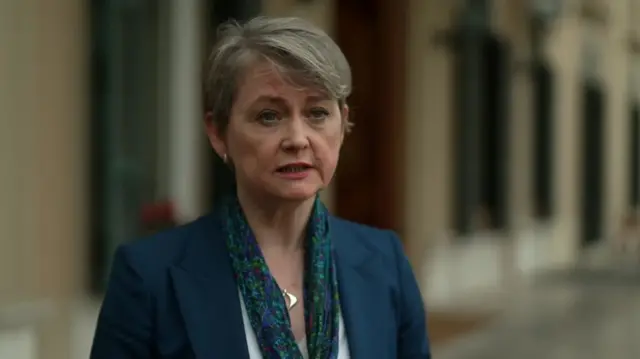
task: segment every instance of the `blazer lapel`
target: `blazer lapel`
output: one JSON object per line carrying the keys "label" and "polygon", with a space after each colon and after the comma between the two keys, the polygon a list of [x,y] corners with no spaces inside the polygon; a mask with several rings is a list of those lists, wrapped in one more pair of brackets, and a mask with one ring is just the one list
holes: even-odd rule
{"label": "blazer lapel", "polygon": [[372,256],[368,248],[355,242],[343,222],[334,219],[331,224],[332,238],[335,248],[342,312],[345,325],[351,358],[358,359],[381,358],[386,350],[384,329],[378,330],[380,319],[381,310],[389,305],[383,301],[389,297],[382,291],[377,278],[378,274],[373,273],[374,269],[371,262]]}
{"label": "blazer lapel", "polygon": [[170,269],[175,293],[196,358],[205,359],[224,357],[243,359],[249,358],[239,296],[222,231],[215,217],[211,215],[202,219],[203,225],[198,228],[199,232],[193,237],[187,247],[183,261]]}

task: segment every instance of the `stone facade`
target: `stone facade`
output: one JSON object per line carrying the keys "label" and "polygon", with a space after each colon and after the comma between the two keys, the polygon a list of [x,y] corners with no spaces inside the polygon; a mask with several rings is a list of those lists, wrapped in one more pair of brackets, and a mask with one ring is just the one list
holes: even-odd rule
{"label": "stone facade", "polygon": [[[405,235],[408,252],[427,296],[440,305],[474,293],[482,296],[493,288],[506,289],[526,266],[531,271],[574,265],[581,255],[583,153],[582,148],[583,100],[581,93],[585,77],[598,82],[604,94],[602,236],[609,237],[616,231],[621,215],[628,209],[630,144],[629,102],[640,101],[638,46],[640,31],[634,19],[640,8],[635,0],[589,2],[586,8],[577,1],[566,1],[559,16],[548,26],[543,53],[555,76],[553,136],[553,216],[542,222],[533,215],[533,124],[532,79],[528,69],[532,59],[528,1],[492,0],[491,29],[510,47],[509,78],[511,120],[508,135],[508,190],[509,226],[501,231],[471,235],[472,240],[457,246],[451,232],[454,187],[452,134],[454,130],[452,51],[437,41],[439,33],[453,27],[452,20],[460,2],[433,0],[411,0],[408,24],[408,81],[406,150]],[[0,176],[1,219],[0,234],[0,334],[0,354],[4,344],[35,341],[39,355],[24,358],[70,359],[71,305],[83,297],[87,258],[88,116],[88,11],[83,1],[65,0],[48,3],[36,0],[4,1],[0,6],[0,39],[9,56],[0,56],[0,107],[4,111],[0,141],[3,171],[10,176]],[[334,0],[299,2],[291,0],[267,0],[263,12],[272,15],[295,15],[309,18],[332,32]],[[29,328],[29,339],[22,340],[21,332],[8,332],[12,328]],[[197,192],[185,194],[186,207],[197,197]],[[205,194],[206,183],[198,190]],[[331,191],[325,197],[331,204]]]}

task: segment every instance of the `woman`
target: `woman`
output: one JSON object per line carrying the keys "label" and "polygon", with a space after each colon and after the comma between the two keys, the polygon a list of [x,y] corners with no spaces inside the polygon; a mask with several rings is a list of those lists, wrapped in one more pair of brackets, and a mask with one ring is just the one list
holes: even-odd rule
{"label": "woman", "polygon": [[351,89],[351,69],[339,48],[322,30],[296,18],[256,18],[242,25],[224,24],[209,60],[206,81],[206,131],[212,147],[234,173],[235,189],[217,205],[213,213],[186,225],[119,248],[114,259],[110,281],[100,313],[91,354],[92,359],[196,358],[207,359],[305,358],[320,359],[423,359],[430,358],[423,303],[412,271],[395,234],[332,217],[318,198],[318,192],[328,185],[333,176],[344,137],[350,126],[346,101]]}

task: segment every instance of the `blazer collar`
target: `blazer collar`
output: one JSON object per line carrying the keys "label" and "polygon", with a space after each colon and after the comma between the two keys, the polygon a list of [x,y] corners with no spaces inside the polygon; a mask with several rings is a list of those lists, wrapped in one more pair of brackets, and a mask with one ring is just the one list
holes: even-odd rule
{"label": "blazer collar", "polygon": [[366,240],[376,240],[376,238],[361,238],[362,234],[354,234],[354,229],[358,225],[334,218],[331,224],[331,229],[335,247],[342,312],[345,325],[350,352],[350,358],[355,359],[382,358],[387,350],[384,331],[376,329],[379,325],[381,311],[389,308],[384,300],[388,300],[388,294],[383,291],[385,287],[379,284],[382,273],[378,270],[380,266],[378,257],[366,243]]}
{"label": "blazer collar", "polygon": [[[215,212],[196,221],[193,226],[194,232],[188,241],[183,259],[170,270],[177,299],[196,358],[206,359],[221,356],[242,359],[249,359],[240,301],[237,286],[225,243],[220,219]],[[351,225],[332,216],[330,220],[332,240],[334,244],[338,275],[342,312],[349,343],[351,359],[364,359],[376,357],[379,351],[374,344],[373,339],[377,310],[385,305],[379,301],[384,297],[384,293],[380,293],[374,266],[371,266],[373,257],[370,248],[354,238]]]}
{"label": "blazer collar", "polygon": [[190,341],[196,358],[203,359],[222,357],[249,359],[238,291],[221,228],[217,215],[213,214],[201,218],[195,224],[195,233],[188,241],[183,260],[170,270],[176,295]]}

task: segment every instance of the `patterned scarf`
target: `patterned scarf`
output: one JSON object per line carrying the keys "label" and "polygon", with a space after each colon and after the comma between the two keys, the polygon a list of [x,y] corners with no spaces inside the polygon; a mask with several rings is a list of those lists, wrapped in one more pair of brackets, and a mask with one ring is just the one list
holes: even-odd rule
{"label": "patterned scarf", "polygon": [[[227,244],[239,289],[247,309],[248,316],[262,353],[263,359],[302,359],[302,355],[291,330],[289,314],[280,288],[271,274],[254,235],[236,198],[232,196],[222,204],[222,218],[226,219],[225,227]],[[336,272],[329,233],[328,211],[317,197],[307,229],[305,248],[304,296],[307,345],[310,359],[336,359],[338,352],[339,319],[340,309]]]}

